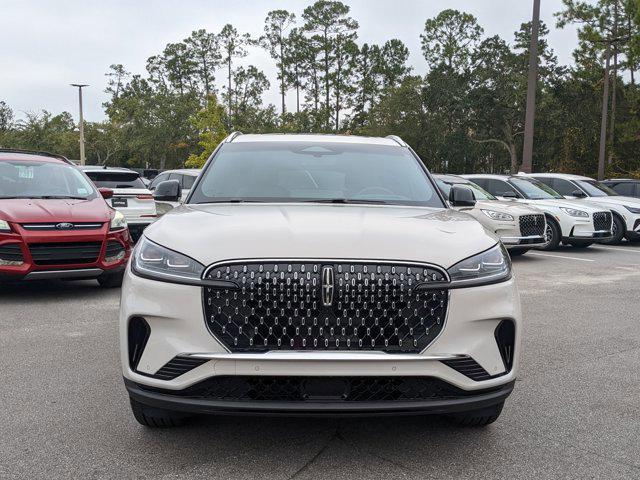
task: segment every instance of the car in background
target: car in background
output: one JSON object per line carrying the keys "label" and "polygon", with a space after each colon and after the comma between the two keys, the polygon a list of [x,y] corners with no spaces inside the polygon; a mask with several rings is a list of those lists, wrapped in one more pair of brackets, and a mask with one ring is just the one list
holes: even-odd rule
{"label": "car in background", "polygon": [[588,177],[568,174],[550,173],[537,173],[529,175],[552,188],[566,198],[580,200],[597,206],[601,205],[612,210],[613,216],[612,232],[613,236],[610,240],[605,240],[601,243],[615,244],[621,242],[624,237],[633,242],[640,239],[640,199],[621,195],[603,183]]}
{"label": "car in background", "polygon": [[451,175],[435,175],[434,178],[445,198],[449,198],[453,185],[465,186],[473,191],[476,202],[474,206],[454,207],[471,215],[490,231],[497,235],[512,256],[522,255],[532,248],[545,244],[546,221],[544,212],[532,206],[498,201],[496,197],[472,182],[459,176]]}
{"label": "car in background", "polygon": [[521,203],[535,206],[546,213],[546,242],[540,249],[549,250],[557,248],[561,242],[576,247],[584,248],[602,240],[612,237],[612,211],[605,207],[596,207],[574,200],[568,200],[551,188],[533,178],[526,176],[510,175],[473,174],[461,176],[472,181],[499,199],[516,203]]}
{"label": "car in background", "polygon": [[153,192],[159,183],[169,180],[177,180],[180,185],[182,194],[181,195],[180,202],[184,202],[194,184],[196,179],[200,173],[202,169],[177,169],[175,170],[168,170],[161,173],[154,178],[149,187],[149,188]]}
{"label": "car in background", "polygon": [[113,192],[113,197],[109,200],[112,207],[122,212],[127,221],[132,238],[136,243],[142,234],[143,230],[157,219],[156,205],[151,192],[143,182],[138,172],[125,168],[93,166],[80,167],[98,188],[110,188]]}
{"label": "car in background", "polygon": [[[223,141],[208,163],[186,202],[159,219],[143,234],[123,282],[120,316],[121,363],[134,417],[147,427],[173,426],[198,413],[324,415],[447,414],[453,421],[466,426],[484,426],[495,421],[514,386],[518,368],[522,327],[519,297],[508,253],[500,241],[471,216],[450,208],[420,159],[401,139],[327,135],[240,135],[236,132]],[[157,184],[155,196],[179,201],[180,187],[176,179]],[[455,207],[474,202],[471,190],[456,184],[451,195]]]}
{"label": "car in background", "polygon": [[131,253],[131,240],[124,215],[110,207],[105,201],[113,193],[108,189],[98,190],[90,180],[75,166],[64,157],[48,153],[4,149],[0,149],[0,281],[64,279],[96,279],[104,288],[121,286],[124,267]]}
{"label": "car in background", "polygon": [[640,198],[640,179],[609,179],[601,182],[623,196]]}

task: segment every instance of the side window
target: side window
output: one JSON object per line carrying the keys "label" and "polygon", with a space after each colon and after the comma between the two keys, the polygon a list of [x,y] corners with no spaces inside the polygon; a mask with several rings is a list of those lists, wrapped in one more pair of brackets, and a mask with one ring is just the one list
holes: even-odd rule
{"label": "side window", "polygon": [[545,177],[536,177],[534,176],[535,179],[548,186],[552,188],[553,188],[553,184],[554,180],[553,178]]}
{"label": "side window", "polygon": [[171,180],[177,180],[180,184],[182,188],[183,186],[183,175],[178,173],[171,173],[168,179]]}
{"label": "side window", "polygon": [[549,185],[548,183],[546,184],[559,193],[564,196],[572,196],[573,192],[581,189],[576,186],[570,182],[566,180],[558,178],[553,178],[553,184]]}
{"label": "side window", "polygon": [[521,197],[515,189],[505,181],[501,180],[491,179],[487,179],[487,190],[495,196],[503,196],[509,192],[519,198]]}
{"label": "side window", "polygon": [[625,196],[637,196],[636,189],[636,185],[632,182],[625,182],[616,184],[612,188],[619,194]]}
{"label": "side window", "polygon": [[169,174],[165,173],[163,173],[159,175],[155,177],[155,178],[152,182],[149,187],[151,189],[155,189],[156,186],[163,181],[167,180],[169,176]]}
{"label": "side window", "polygon": [[471,178],[470,180],[478,185],[482,188],[486,190],[488,190],[487,185],[487,180],[482,178]]}
{"label": "side window", "polygon": [[195,181],[196,177],[189,175],[184,175],[183,178],[183,188],[186,189],[191,189]]}

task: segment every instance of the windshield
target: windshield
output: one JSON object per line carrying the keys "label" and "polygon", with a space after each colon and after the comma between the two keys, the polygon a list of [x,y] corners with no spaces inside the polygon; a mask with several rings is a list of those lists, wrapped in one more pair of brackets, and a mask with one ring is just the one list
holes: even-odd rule
{"label": "windshield", "polygon": [[87,199],[97,197],[97,193],[91,183],[77,168],[65,163],[61,163],[30,161],[0,161],[0,198],[74,198]]}
{"label": "windshield", "polygon": [[546,185],[534,179],[510,178],[509,183],[517,189],[525,198],[533,200],[550,199],[563,199],[564,197]]}
{"label": "windshield", "polygon": [[283,202],[316,202],[393,204],[438,207],[444,206],[433,185],[416,159],[408,149],[402,147],[345,143],[277,141],[273,142],[230,143],[222,146],[189,199],[189,203],[204,203],[232,201]]}
{"label": "windshield", "polygon": [[452,185],[460,185],[468,188],[472,190],[474,194],[476,200],[498,200],[494,196],[476,184],[471,182],[448,182],[438,178],[436,178],[436,182],[446,198],[448,198]]}
{"label": "windshield", "polygon": [[603,184],[594,180],[577,180],[576,182],[588,195],[592,197],[596,197],[617,196],[618,194],[614,190]]}
{"label": "windshield", "polygon": [[127,188],[144,189],[148,188],[136,172],[121,172],[99,171],[85,171],[86,175],[90,178],[97,187],[102,188],[123,189]]}

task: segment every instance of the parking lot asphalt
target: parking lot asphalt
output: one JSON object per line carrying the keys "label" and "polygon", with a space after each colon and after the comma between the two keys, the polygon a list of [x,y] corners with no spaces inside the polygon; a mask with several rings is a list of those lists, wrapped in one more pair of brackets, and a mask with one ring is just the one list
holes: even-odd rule
{"label": "parking lot asphalt", "polygon": [[55,282],[0,286],[0,478],[201,478],[205,479],[416,478],[640,478],[640,244],[611,247],[598,246],[583,250],[564,248],[555,252],[532,252],[514,260],[526,323],[520,377],[499,421],[484,429],[457,428],[436,417],[332,419],[243,418],[231,417],[200,418],[180,429],[148,430],[138,425],[131,415],[120,372],[117,329],[119,290],[102,290],[93,282]]}

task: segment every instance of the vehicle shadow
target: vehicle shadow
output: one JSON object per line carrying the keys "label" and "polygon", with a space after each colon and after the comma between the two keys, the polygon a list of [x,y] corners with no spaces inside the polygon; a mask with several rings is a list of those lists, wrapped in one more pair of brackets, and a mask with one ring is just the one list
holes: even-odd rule
{"label": "vehicle shadow", "polygon": [[0,298],[11,298],[23,300],[28,299],[37,299],[38,301],[57,300],[57,301],[70,299],[95,298],[96,295],[111,295],[115,293],[120,294],[120,288],[104,289],[94,280],[71,281],[51,280],[44,280],[40,281],[8,282],[0,282]]}

